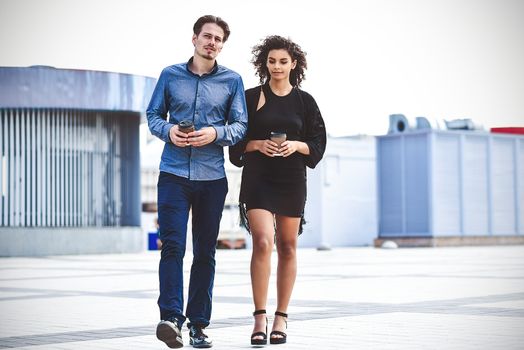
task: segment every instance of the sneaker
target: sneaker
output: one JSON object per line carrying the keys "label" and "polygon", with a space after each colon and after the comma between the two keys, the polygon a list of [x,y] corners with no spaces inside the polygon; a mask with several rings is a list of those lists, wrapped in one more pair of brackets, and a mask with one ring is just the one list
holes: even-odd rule
{"label": "sneaker", "polygon": [[191,345],[195,348],[208,348],[212,347],[212,340],[203,332],[204,328],[198,325],[191,325],[189,328],[190,341],[190,345]]}
{"label": "sneaker", "polygon": [[158,339],[166,343],[169,348],[180,348],[184,346],[181,332],[180,328],[176,319],[172,320],[162,320],[157,326],[156,331],[156,335]]}

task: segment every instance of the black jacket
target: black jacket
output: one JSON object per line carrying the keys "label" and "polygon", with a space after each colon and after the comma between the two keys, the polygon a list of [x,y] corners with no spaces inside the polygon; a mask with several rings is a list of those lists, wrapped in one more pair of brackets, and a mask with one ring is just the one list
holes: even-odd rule
{"label": "black jacket", "polygon": [[[305,163],[308,167],[313,168],[317,165],[322,158],[325,151],[326,143],[326,135],[325,124],[319,109],[313,97],[308,93],[295,87],[298,91],[302,104],[302,114],[305,126],[303,131],[301,141],[307,143],[310,151],[310,155],[304,155]],[[248,130],[247,135],[249,135],[249,121],[256,111],[261,92],[262,86],[258,86],[245,91],[248,114]],[[248,136],[235,145],[229,147],[229,158],[232,164],[238,167],[242,167],[244,163],[243,157],[245,148],[249,140]]]}

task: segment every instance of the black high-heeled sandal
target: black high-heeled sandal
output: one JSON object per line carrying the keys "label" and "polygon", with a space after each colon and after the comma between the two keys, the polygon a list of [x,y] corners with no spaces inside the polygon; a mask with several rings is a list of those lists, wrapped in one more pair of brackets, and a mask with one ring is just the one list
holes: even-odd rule
{"label": "black high-heeled sandal", "polygon": [[[251,345],[266,345],[267,343],[267,335],[268,321],[266,316],[266,331],[264,332],[260,331],[258,332],[254,332],[251,336]],[[262,309],[254,311],[253,313],[253,317],[254,316],[262,314],[266,314],[266,310]],[[252,339],[257,336],[262,336],[262,339]]]}
{"label": "black high-heeled sandal", "polygon": [[[285,332],[279,331],[272,331],[270,334],[270,344],[282,344],[286,343],[287,339],[287,335]],[[287,322],[288,314],[279,311],[275,311],[275,316],[280,316],[285,318],[286,330],[287,328]],[[281,336],[279,337],[271,337],[274,335]]]}

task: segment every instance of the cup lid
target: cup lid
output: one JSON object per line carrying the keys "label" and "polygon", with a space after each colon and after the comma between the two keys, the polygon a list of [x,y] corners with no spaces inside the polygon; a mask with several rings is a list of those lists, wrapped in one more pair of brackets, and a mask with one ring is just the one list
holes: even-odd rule
{"label": "cup lid", "polygon": [[286,136],[286,133],[285,132],[273,131],[269,134],[272,136]]}

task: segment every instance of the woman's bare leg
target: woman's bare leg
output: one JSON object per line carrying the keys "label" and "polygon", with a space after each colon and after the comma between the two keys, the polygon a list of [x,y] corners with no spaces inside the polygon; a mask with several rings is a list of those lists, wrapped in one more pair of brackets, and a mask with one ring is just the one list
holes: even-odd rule
{"label": "woman's bare leg", "polygon": [[[301,218],[291,217],[276,215],[277,236],[276,241],[278,255],[277,278],[277,310],[286,314],[296,277],[297,271],[297,258],[296,254],[299,226]],[[275,316],[272,330],[277,331],[285,331],[286,326],[285,319],[280,316]],[[277,335],[272,337],[281,337]]]}
{"label": "woman's bare leg", "polygon": [[[251,273],[251,279],[253,298],[255,310],[266,309],[266,305],[268,292],[268,287],[271,270],[271,257],[274,241],[274,221],[272,212],[262,209],[250,209],[247,213],[252,239],[253,245],[250,269]],[[262,314],[255,316],[255,323],[253,333],[261,331],[266,332],[266,315]],[[252,339],[262,339],[262,336],[257,336]]]}

